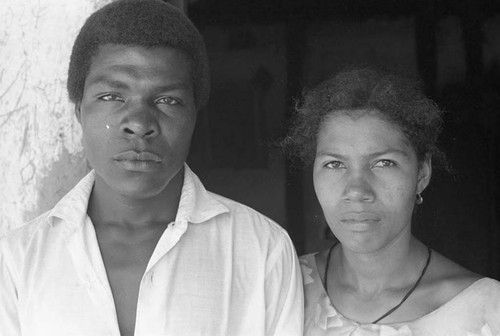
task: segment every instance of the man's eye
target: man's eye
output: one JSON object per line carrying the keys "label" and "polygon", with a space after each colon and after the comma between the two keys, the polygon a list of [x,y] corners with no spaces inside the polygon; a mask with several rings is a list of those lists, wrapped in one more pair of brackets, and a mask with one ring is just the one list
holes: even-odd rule
{"label": "man's eye", "polygon": [[342,162],[338,161],[331,161],[327,163],[324,166],[327,168],[336,170],[345,168],[345,166]]}
{"label": "man's eye", "polygon": [[391,167],[396,165],[395,162],[394,162],[390,160],[384,159],[376,162],[375,163],[373,166],[376,167]]}
{"label": "man's eye", "polygon": [[98,97],[99,100],[108,101],[123,101],[123,98],[115,94],[106,94]]}
{"label": "man's eye", "polygon": [[162,98],[158,98],[155,102],[157,104],[175,105],[176,105],[180,104],[180,102],[177,98],[171,97],[160,97]]}

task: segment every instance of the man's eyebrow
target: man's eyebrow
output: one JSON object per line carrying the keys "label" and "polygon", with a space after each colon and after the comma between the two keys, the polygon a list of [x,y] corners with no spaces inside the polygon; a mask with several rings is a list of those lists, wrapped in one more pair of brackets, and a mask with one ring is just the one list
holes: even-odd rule
{"label": "man's eyebrow", "polygon": [[170,84],[162,85],[160,86],[155,89],[156,92],[166,92],[176,90],[186,90],[191,89],[192,86],[190,84],[183,82],[175,82]]}
{"label": "man's eyebrow", "polygon": [[[130,86],[126,82],[113,78],[108,75],[101,75],[94,78],[90,79],[87,85],[97,85],[101,84],[116,89],[130,89]],[[162,92],[166,92],[176,90],[188,90],[192,88],[191,83],[179,82],[175,82],[170,84],[160,85],[154,90],[159,93]]]}

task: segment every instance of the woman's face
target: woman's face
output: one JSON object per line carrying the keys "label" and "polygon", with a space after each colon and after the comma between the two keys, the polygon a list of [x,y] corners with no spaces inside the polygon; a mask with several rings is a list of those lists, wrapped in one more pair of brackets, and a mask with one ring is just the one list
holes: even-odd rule
{"label": "woman's face", "polygon": [[428,184],[431,173],[430,159],[419,164],[415,151],[406,137],[398,126],[385,120],[379,111],[362,111],[339,112],[326,118],[319,129],[313,175],[315,190],[329,227],[345,248],[361,253],[374,252],[397,242],[411,237],[410,225],[416,194],[422,192]]}

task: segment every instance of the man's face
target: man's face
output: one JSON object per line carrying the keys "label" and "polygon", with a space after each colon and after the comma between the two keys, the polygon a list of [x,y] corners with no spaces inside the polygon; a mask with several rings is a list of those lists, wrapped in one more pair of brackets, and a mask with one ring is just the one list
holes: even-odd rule
{"label": "man's face", "polygon": [[144,199],[155,196],[162,192],[174,176],[182,171],[183,164],[187,156],[191,138],[196,119],[196,114],[189,62],[183,52],[170,48],[145,48],[136,46],[116,45],[102,45],[93,59],[86,79],[81,103],[77,105],[76,112],[83,131],[83,142],[90,165],[95,169],[97,175],[96,184],[102,182],[113,191],[128,198]]}

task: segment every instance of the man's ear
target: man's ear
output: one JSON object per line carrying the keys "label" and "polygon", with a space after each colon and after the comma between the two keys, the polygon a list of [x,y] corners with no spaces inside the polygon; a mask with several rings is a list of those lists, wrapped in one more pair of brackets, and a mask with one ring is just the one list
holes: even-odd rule
{"label": "man's ear", "polygon": [[75,111],[75,115],[79,123],[81,124],[81,102],[77,102],[74,107]]}
{"label": "man's ear", "polygon": [[432,163],[431,156],[432,155],[428,154],[423,161],[419,163],[419,168],[417,184],[417,193],[419,194],[423,192],[428,185],[431,179],[432,171]]}

